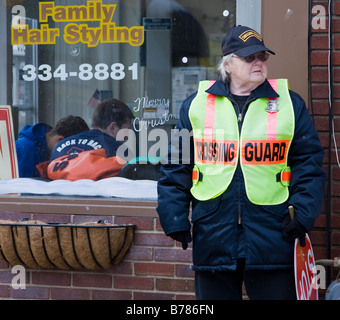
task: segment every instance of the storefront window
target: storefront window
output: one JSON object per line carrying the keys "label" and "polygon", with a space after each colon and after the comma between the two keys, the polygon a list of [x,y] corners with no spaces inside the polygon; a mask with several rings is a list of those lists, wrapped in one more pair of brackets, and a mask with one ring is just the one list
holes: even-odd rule
{"label": "storefront window", "polygon": [[[92,110],[88,103],[95,90],[99,90],[100,98],[115,97],[124,101],[132,107],[139,119],[159,118],[168,112],[175,118],[178,114],[178,106],[185,96],[195,91],[199,80],[215,76],[215,67],[220,55],[221,38],[235,21],[236,3],[231,0],[214,1],[207,6],[192,0],[113,1],[88,1],[85,6],[83,1],[60,1],[55,2],[33,1],[9,1],[8,9],[12,9],[12,24],[27,25],[27,29],[13,28],[11,35],[13,62],[13,106],[19,109],[19,130],[24,124],[39,121],[53,122],[69,113],[81,116],[90,123]],[[111,9],[107,18],[99,10]]]}
{"label": "storefront window", "polygon": [[[126,103],[134,113],[133,129],[136,134],[137,156],[149,151],[139,150],[138,143],[141,135],[148,135],[153,128],[163,128],[170,138],[170,131],[177,122],[180,105],[185,98],[196,91],[199,80],[217,79],[216,66],[220,58],[222,38],[232,25],[236,25],[236,0],[218,0],[207,2],[199,2],[195,0],[105,0],[82,1],[78,0],[37,1],[33,0],[7,0],[6,5],[0,7],[2,17],[6,18],[6,29],[1,28],[0,32],[7,41],[7,51],[3,47],[0,51],[7,54],[2,59],[7,59],[7,71],[1,75],[0,84],[7,97],[6,104],[12,105],[17,138],[18,131],[26,124],[32,124],[42,121],[52,125],[61,118],[70,114],[80,116],[91,126],[91,119],[96,99],[116,98]],[[238,6],[237,10],[247,10]],[[148,148],[153,144],[149,141]]]}

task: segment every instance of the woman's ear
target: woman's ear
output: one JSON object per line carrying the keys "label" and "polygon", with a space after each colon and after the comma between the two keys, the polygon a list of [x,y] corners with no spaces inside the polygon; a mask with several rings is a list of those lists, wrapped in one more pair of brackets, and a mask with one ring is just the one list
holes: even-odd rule
{"label": "woman's ear", "polygon": [[230,70],[230,66],[231,60],[229,61],[225,61],[224,66],[224,67],[228,74],[229,74],[231,69]]}

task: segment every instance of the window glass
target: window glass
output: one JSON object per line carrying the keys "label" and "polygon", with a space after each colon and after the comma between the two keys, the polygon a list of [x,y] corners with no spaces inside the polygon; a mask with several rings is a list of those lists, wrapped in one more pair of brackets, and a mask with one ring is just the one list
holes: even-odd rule
{"label": "window glass", "polygon": [[[53,126],[57,120],[70,114],[82,117],[91,128],[91,120],[96,101],[112,97],[125,102],[131,109],[135,116],[132,126],[136,136],[136,156],[147,155],[154,142],[147,139],[147,149],[140,150],[141,135],[147,136],[153,128],[164,128],[168,138],[177,120],[180,106],[185,98],[196,91],[198,82],[205,79],[217,79],[216,66],[220,58],[222,38],[231,26],[236,23],[236,0],[216,0],[208,2],[199,2],[195,0],[95,0],[91,1],[69,0],[44,1],[28,0],[7,0],[7,7],[0,10],[7,10],[9,58],[13,66],[7,70],[7,77],[11,86],[8,100],[13,107],[16,133],[25,125],[43,121]],[[157,155],[162,155],[160,149]]]}

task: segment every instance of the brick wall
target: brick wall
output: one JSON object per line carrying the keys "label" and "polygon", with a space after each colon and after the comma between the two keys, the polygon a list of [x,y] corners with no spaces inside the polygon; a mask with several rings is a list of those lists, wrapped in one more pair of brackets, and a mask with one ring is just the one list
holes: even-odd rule
{"label": "brick wall", "polygon": [[11,273],[13,267],[4,262],[0,261],[0,299],[46,299],[95,300],[99,299],[122,300],[159,300],[189,300],[194,299],[194,287],[193,272],[191,268],[191,247],[184,252],[179,244],[164,235],[157,218],[151,217],[96,216],[44,214],[2,213],[2,219],[18,221],[17,220],[26,217],[47,222],[79,223],[87,221],[97,221],[105,218],[109,223],[124,224],[136,224],[134,242],[123,261],[109,269],[97,271],[75,271],[26,269],[26,289],[14,289],[11,284],[17,273]]}
{"label": "brick wall", "polygon": [[[329,177],[331,184],[331,222],[330,229],[331,251],[331,258],[340,257],[340,170],[337,163],[335,150],[333,140],[331,146],[331,157],[329,157],[328,150],[328,140],[330,135],[329,118],[329,107],[328,96],[329,92],[328,85],[328,55],[329,51],[328,36],[328,1],[313,1],[313,6],[321,5],[325,8],[327,15],[326,28],[312,29],[311,48],[311,80],[312,88],[311,95],[313,104],[309,106],[311,111],[314,110],[315,125],[319,133],[320,138],[325,151],[324,168],[328,173],[329,163],[329,158],[331,158],[331,173]],[[332,50],[333,65],[331,69],[333,76],[334,83],[333,88],[333,106],[335,137],[339,148],[340,144],[340,99],[340,1],[333,1],[332,12],[333,52]],[[327,241],[326,222],[327,198],[326,196],[323,213],[317,221],[314,230],[310,233],[316,259],[323,259],[327,258]],[[332,270],[332,280],[336,276],[339,270]]]}

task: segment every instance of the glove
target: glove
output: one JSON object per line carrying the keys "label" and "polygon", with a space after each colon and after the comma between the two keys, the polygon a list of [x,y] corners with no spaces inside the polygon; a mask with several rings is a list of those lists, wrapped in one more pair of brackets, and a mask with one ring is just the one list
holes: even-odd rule
{"label": "glove", "polygon": [[303,225],[298,221],[295,218],[291,220],[289,216],[288,214],[284,219],[282,223],[283,232],[283,236],[284,240],[289,241],[293,241],[297,238],[299,238],[300,242],[300,244],[303,248],[306,244],[305,241],[305,235],[307,231]]}
{"label": "glove", "polygon": [[180,231],[176,232],[169,234],[170,237],[175,240],[182,243],[182,247],[185,251],[188,247],[188,242],[189,244],[192,240],[192,239],[190,231]]}

